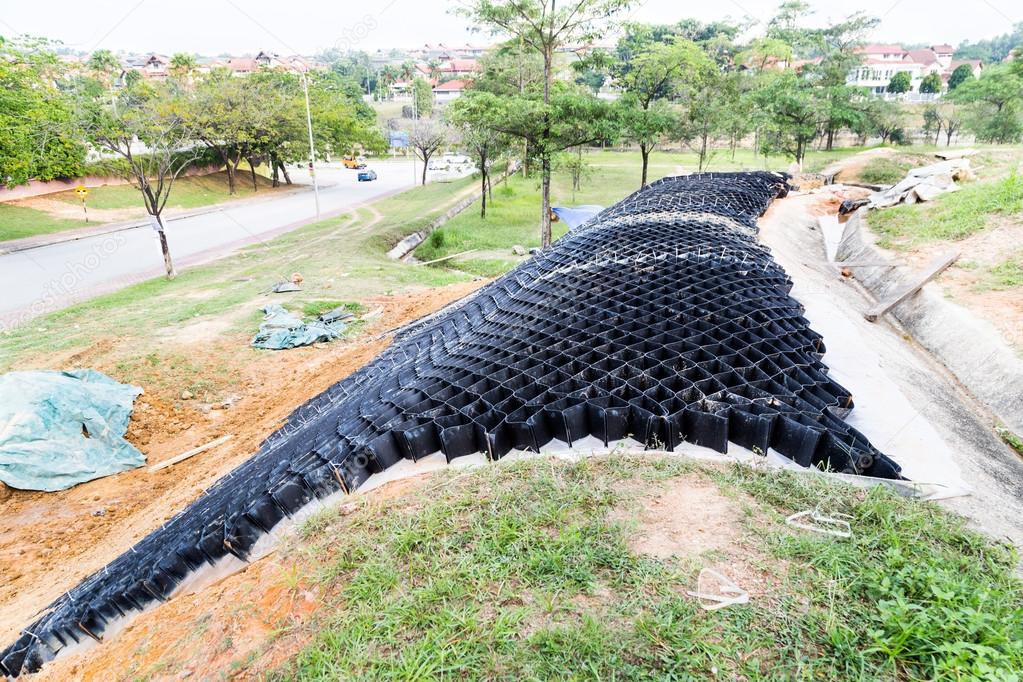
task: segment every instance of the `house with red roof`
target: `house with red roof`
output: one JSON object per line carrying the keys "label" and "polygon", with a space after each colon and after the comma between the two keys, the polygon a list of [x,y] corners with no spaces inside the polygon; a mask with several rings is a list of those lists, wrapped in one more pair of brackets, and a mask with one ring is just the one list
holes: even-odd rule
{"label": "house with red roof", "polygon": [[862,60],[860,65],[851,71],[847,78],[847,84],[867,88],[876,95],[886,95],[888,86],[893,76],[900,72],[908,72],[911,80],[911,93],[919,93],[920,82],[928,75],[935,72],[940,75],[945,84],[956,67],[964,63],[969,63],[974,71],[974,75],[978,75],[983,67],[979,60],[953,60],[954,47],[947,44],[933,45],[927,48],[907,50],[898,44],[875,43],[864,45],[856,50]]}

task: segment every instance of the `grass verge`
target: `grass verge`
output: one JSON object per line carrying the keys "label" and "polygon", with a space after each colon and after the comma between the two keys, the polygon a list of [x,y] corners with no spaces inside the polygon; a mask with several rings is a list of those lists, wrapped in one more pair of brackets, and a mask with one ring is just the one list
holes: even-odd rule
{"label": "grass verge", "polygon": [[[902,499],[884,487],[858,491],[817,477],[740,467],[716,468],[671,458],[610,456],[569,464],[543,459],[495,465],[466,474],[440,473],[440,481],[397,499],[357,498],[355,511],[328,510],[308,522],[285,556],[296,561],[287,581],[296,590],[314,589],[322,606],[314,617],[279,634],[305,646],[272,674],[271,679],[743,679],[747,680],[1014,679],[1023,667],[1023,586],[1014,572],[1017,558],[1013,551],[964,528],[962,521],[932,504]],[[654,496],[671,489],[681,495],[700,482],[709,483],[740,510],[735,551],[659,558],[633,549]],[[753,596],[748,604],[707,613],[687,594],[704,564],[742,575]],[[838,540],[785,526],[785,515],[808,507],[851,515],[853,537]],[[237,661],[239,670],[259,670],[259,655]],[[751,575],[764,578],[760,590]]]}
{"label": "grass verge", "polygon": [[907,250],[931,242],[944,240],[959,241],[987,228],[991,217],[996,215],[1013,216],[1023,213],[1023,176],[1013,174],[1003,179],[988,181],[978,181],[962,185],[960,191],[941,195],[933,202],[922,205],[901,205],[873,212],[869,216],[870,227],[880,236],[879,244],[885,248]]}
{"label": "grass verge", "polygon": [[0,203],[0,242],[53,233],[88,226],[85,220],[76,220],[61,218],[56,218],[43,211],[7,203]]}

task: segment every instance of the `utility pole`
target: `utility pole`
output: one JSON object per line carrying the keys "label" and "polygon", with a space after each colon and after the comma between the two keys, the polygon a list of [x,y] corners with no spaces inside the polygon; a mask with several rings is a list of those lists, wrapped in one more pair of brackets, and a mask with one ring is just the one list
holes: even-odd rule
{"label": "utility pole", "polygon": [[307,74],[303,70],[302,75],[302,80],[304,91],[308,133],[310,149],[309,152],[309,171],[313,182],[316,213],[316,217],[320,218],[320,204],[318,188],[318,181],[316,177],[314,162],[315,156],[313,131],[312,126]]}

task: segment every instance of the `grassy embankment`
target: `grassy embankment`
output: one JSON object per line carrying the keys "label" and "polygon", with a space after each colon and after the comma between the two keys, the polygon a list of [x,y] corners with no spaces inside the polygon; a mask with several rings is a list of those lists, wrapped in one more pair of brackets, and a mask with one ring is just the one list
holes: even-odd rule
{"label": "grassy embankment", "polygon": [[[433,267],[462,270],[477,275],[493,276],[506,271],[522,260],[511,253],[511,247],[516,244],[527,248],[539,246],[539,188],[537,179],[515,176],[506,184],[495,188],[493,204],[488,205],[488,218],[480,219],[478,206],[469,209],[432,234],[429,240],[417,249],[416,257],[423,262],[475,249],[474,253],[439,263]],[[638,152],[596,151],[585,155],[593,171],[573,198],[570,177],[564,172],[555,173],[552,188],[553,205],[580,205],[584,204],[611,205],[639,188],[640,158]],[[789,161],[780,157],[771,157],[766,161],[749,150],[738,149],[734,159],[727,150],[719,150],[711,156],[707,170],[714,171],[770,168],[774,170],[785,170]],[[649,175],[651,181],[664,176],[697,171],[696,154],[662,151],[651,155]],[[805,165],[808,171],[819,170],[831,162],[862,150],[857,147],[827,152],[811,152]],[[555,239],[566,231],[565,226],[554,223]]]}
{"label": "grassy embankment", "polygon": [[[103,215],[94,211],[130,210],[131,216],[120,218],[144,217],[145,211],[139,191],[130,185],[109,185],[89,189],[87,207],[94,210],[89,221],[55,216],[44,210],[20,205],[0,203],[0,242],[10,240],[53,233],[88,226],[97,226],[107,222],[96,217]],[[269,196],[273,193],[292,189],[285,185],[275,189],[268,178],[257,174],[258,191],[254,190],[248,170],[238,174],[235,195],[229,194],[226,173],[216,173],[204,176],[179,178],[175,183],[167,207],[169,212],[201,208],[232,200],[260,196]],[[47,200],[56,201],[79,208],[82,202],[72,189],[43,196]]]}
{"label": "grassy embankment", "polygon": [[[396,498],[355,497],[355,510],[327,510],[306,524],[302,533],[276,555],[295,594],[314,593],[321,607],[306,620],[285,620],[261,649],[251,651],[231,665],[233,674],[257,673],[277,652],[298,650],[270,679],[595,679],[808,679],[849,680],[963,679],[1012,680],[1023,667],[1023,592],[1013,551],[964,528],[962,521],[932,503],[904,500],[881,486],[866,493],[812,476],[695,464],[670,458],[612,456],[571,464],[541,460],[489,466],[468,475],[442,472],[420,489]],[[656,510],[674,496],[684,499],[699,487],[704,505],[723,498],[714,550],[699,552],[649,550],[650,534],[672,542],[671,523]],[[750,603],[707,613],[685,592],[695,589],[698,570],[705,566],[722,570],[751,592]],[[852,538],[841,539],[790,528],[784,516],[808,508],[851,515]],[[157,664],[166,672],[187,663],[187,651]],[[699,509],[677,512],[699,518]]]}

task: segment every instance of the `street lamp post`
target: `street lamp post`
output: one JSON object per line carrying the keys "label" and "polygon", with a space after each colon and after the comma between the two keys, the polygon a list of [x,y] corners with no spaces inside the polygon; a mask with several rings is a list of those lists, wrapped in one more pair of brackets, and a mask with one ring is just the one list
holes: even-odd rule
{"label": "street lamp post", "polygon": [[311,113],[307,75],[303,70],[302,75],[302,80],[304,91],[308,133],[310,149],[309,160],[309,171],[313,182],[316,213],[316,217],[320,218],[320,204],[318,188],[318,181],[316,177],[314,162],[315,158],[314,141],[311,119]]}

